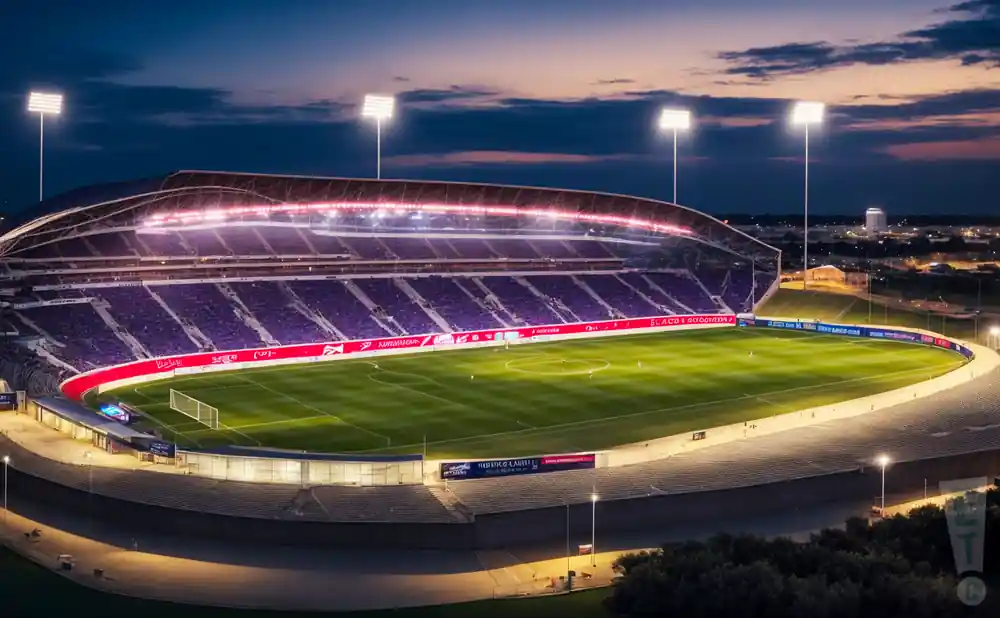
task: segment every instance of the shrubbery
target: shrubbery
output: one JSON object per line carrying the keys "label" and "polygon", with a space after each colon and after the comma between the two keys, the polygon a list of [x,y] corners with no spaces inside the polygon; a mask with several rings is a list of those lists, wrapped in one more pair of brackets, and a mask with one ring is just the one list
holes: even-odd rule
{"label": "shrubbery", "polygon": [[[788,540],[721,534],[702,542],[668,544],[654,552],[624,555],[616,563],[622,575],[605,604],[612,613],[639,618],[646,616],[772,618],[932,618],[970,615],[970,608],[961,604],[955,591],[958,582],[944,509],[927,505],[900,516],[872,522],[858,518],[848,520],[844,529],[825,529],[803,544]],[[1000,492],[988,492],[984,580],[1000,569]]]}

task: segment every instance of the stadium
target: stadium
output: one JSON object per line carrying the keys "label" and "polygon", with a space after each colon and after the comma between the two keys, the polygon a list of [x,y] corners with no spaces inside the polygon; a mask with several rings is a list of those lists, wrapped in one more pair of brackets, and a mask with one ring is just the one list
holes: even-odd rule
{"label": "stadium", "polygon": [[996,354],[979,346],[919,329],[820,321],[812,315],[769,315],[761,311],[779,291],[782,257],[778,250],[706,214],[677,205],[638,198],[576,191],[436,182],[310,178],[210,172],[177,172],[161,178],[81,189],[47,201],[25,221],[0,237],[5,268],[2,371],[13,405],[34,421],[138,465],[131,471],[87,465],[60,451],[32,452],[9,431],[0,444],[14,459],[10,490],[71,507],[85,487],[93,508],[112,520],[178,530],[286,541],[303,535],[341,546],[488,547],[558,538],[592,523],[574,513],[602,501],[601,530],[701,518],[736,505],[742,511],[783,507],[805,495],[872,496],[871,457],[889,448],[898,462],[898,490],[940,475],[934,458],[949,457],[948,474],[996,469],[992,430]]}

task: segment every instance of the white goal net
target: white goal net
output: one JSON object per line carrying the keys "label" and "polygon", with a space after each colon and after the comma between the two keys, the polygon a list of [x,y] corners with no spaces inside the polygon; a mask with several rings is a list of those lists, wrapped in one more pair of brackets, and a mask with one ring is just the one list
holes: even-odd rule
{"label": "white goal net", "polygon": [[188,416],[212,429],[219,430],[219,413],[217,408],[200,401],[174,389],[170,389],[170,408],[187,416]]}

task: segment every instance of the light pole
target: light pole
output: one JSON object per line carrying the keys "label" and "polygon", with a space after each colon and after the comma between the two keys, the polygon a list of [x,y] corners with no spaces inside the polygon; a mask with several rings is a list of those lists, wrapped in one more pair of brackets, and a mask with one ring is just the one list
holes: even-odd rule
{"label": "light pole", "polygon": [[989,331],[989,333],[991,336],[992,340],[990,344],[991,347],[996,348],[1000,347],[1000,330],[1000,326],[992,326]]}
{"label": "light pole", "polygon": [[395,101],[392,96],[370,94],[365,96],[361,114],[364,118],[375,118],[377,129],[377,179],[381,179],[381,127],[383,121],[391,119],[394,113]]}
{"label": "light pole", "polygon": [[4,465],[3,484],[3,499],[4,519],[4,523],[7,523],[8,504],[7,499],[7,489],[8,469],[10,462],[10,455],[4,455],[2,459]]}
{"label": "light pole", "polygon": [[883,518],[885,515],[885,476],[886,468],[892,460],[886,455],[881,455],[876,459],[877,463],[881,468],[881,503],[880,514]]}
{"label": "light pole", "polygon": [[598,495],[594,492],[591,496],[592,508],[592,532],[591,555],[591,566],[596,568],[596,506],[598,499]]}
{"label": "light pole", "polygon": [[805,176],[804,199],[804,232],[803,243],[804,247],[803,254],[804,263],[803,268],[803,290],[807,289],[808,268],[808,209],[809,187],[809,125],[818,125],[822,123],[825,111],[825,104],[817,102],[799,102],[795,103],[792,112],[791,121],[793,125],[804,127],[805,135]]}
{"label": "light pole", "polygon": [[689,110],[673,109],[662,109],[659,119],[659,128],[662,130],[667,130],[672,132],[673,144],[673,203],[677,204],[677,166],[678,162],[677,153],[677,145],[678,131],[690,129],[691,123],[691,114]]}
{"label": "light pole", "polygon": [[35,92],[31,92],[29,96],[28,105],[28,111],[32,113],[38,113],[40,120],[40,140],[39,163],[39,201],[42,201],[44,194],[44,118],[46,114],[57,115],[61,114],[63,102],[63,95]]}

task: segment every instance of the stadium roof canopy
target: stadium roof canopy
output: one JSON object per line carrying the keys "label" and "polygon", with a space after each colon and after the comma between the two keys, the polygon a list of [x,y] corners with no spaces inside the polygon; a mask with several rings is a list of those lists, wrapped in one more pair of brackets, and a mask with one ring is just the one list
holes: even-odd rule
{"label": "stadium roof canopy", "polygon": [[427,233],[463,235],[473,232],[525,234],[541,232],[609,237],[682,238],[720,248],[741,256],[776,258],[777,250],[711,216],[682,206],[638,197],[570,190],[431,181],[325,178],[197,171],[179,171],[160,178],[79,189],[45,201],[32,213],[33,217],[0,237],[0,255],[11,256],[36,247],[74,238],[126,231],[155,233],[160,230],[229,225],[289,225],[334,228],[365,229],[373,233]]}

